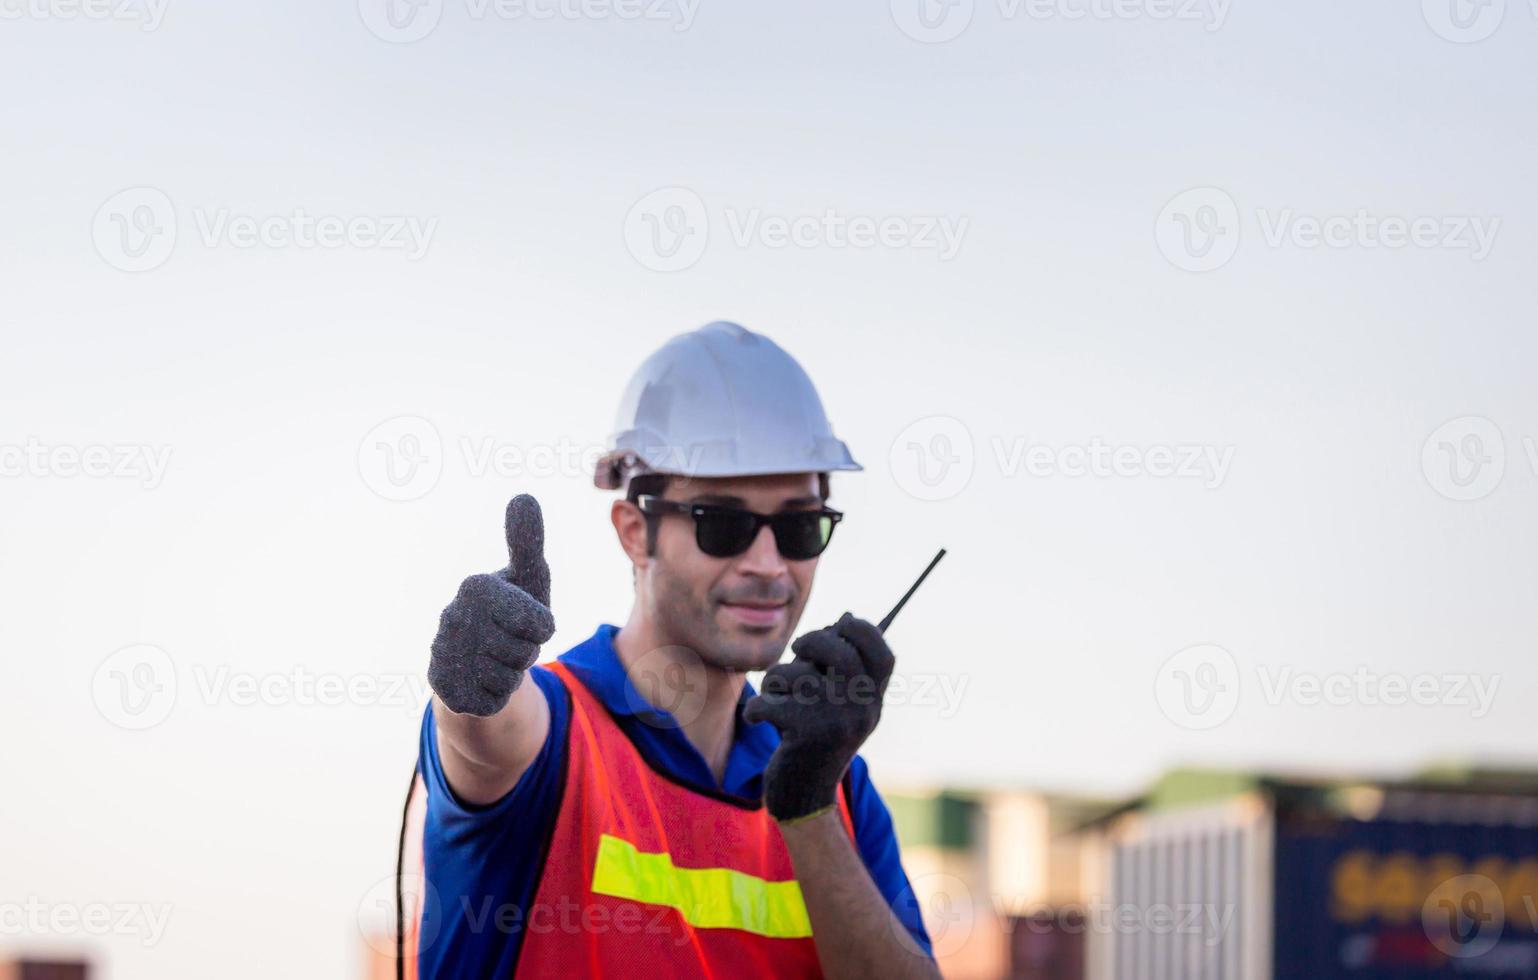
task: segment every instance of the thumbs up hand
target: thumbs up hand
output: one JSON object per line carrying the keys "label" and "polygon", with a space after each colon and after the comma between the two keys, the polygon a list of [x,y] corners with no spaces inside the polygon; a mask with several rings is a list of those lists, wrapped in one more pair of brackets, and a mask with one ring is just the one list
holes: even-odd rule
{"label": "thumbs up hand", "polygon": [[555,629],[550,608],[550,572],[544,556],[544,530],[541,510],[535,498],[524,493],[511,500],[506,511],[505,530],[510,564],[498,572],[471,576],[463,581],[454,600],[444,609],[432,648],[427,680],[440,700],[452,712],[486,717],[501,712]]}

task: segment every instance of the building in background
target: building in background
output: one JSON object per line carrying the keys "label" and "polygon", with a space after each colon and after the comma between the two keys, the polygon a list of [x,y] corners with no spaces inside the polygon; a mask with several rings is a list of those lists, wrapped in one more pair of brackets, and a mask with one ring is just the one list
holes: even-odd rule
{"label": "building in background", "polygon": [[1186,770],[1172,772],[1142,797],[1118,806],[1049,794],[945,791],[889,795],[908,870],[946,976],[960,980],[1007,977],[1013,980],[1428,980],[1453,977],[1538,978],[1538,772],[1442,769],[1411,780],[1300,779],[1260,774]]}
{"label": "building in background", "polygon": [[1038,792],[950,791],[887,793],[913,892],[924,915],[942,971],[953,980],[1077,980],[1082,977],[1086,943],[1079,911],[1088,888],[1100,877],[1101,850],[1080,829],[1113,810],[1109,803]]}
{"label": "building in background", "polygon": [[1103,850],[1099,928],[1091,928],[1086,970],[1088,980],[1281,980],[1305,977],[1326,980],[1423,980],[1458,977],[1538,978],[1538,774],[1488,771],[1442,772],[1407,781],[1291,779],[1250,774],[1187,771],[1170,774],[1150,794],[1082,831]]}
{"label": "building in background", "polygon": [[88,963],[82,959],[0,958],[0,980],[90,980],[92,972]]}

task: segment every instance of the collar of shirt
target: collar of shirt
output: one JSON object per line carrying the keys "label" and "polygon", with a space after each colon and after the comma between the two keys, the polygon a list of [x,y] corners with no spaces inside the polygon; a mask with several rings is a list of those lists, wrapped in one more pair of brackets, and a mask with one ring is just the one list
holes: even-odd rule
{"label": "collar of shirt", "polygon": [[605,623],[587,640],[570,649],[559,658],[605,706],[642,754],[677,780],[716,794],[724,792],[746,800],[758,800],[762,793],[762,773],[779,742],[779,732],[768,722],[749,725],[742,718],[742,706],[756,693],[751,684],[745,682],[737,707],[733,739],[722,783],[717,784],[708,765],[672,714],[649,703],[632,683],[614,649],[613,640],[619,628]]}

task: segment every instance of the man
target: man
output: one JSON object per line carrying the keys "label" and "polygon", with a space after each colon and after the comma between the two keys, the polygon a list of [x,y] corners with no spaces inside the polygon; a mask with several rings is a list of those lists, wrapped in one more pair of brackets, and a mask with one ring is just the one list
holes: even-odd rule
{"label": "man", "polygon": [[[860,469],[832,432],[815,389],[799,365],[773,342],[733,324],[717,323],[671,340],[642,365],[623,396],[614,450],[599,463],[596,485],[626,492],[610,509],[617,540],[633,567],[636,600],[623,628],[605,627],[546,667],[534,661],[554,630],[541,513],[532,496],[515,497],[506,514],[507,569],[466,579],[441,618],[427,675],[436,696],[423,721],[418,770],[427,797],[420,849],[429,899],[416,915],[416,966],[425,977],[718,976],[937,977],[885,807],[856,752],[875,726],[894,659],[878,629],[850,615],[794,641],[792,661],[778,665],[807,601],[818,561],[841,515],[827,506],[830,472]],[[767,669],[761,695],[753,695],[744,672]]]}

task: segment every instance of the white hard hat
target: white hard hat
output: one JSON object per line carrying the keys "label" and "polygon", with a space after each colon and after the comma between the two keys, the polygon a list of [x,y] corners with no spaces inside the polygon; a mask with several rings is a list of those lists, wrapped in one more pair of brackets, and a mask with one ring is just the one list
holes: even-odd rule
{"label": "white hard hat", "polygon": [[815,388],[800,364],[770,339],[730,322],[717,322],[675,337],[645,360],[628,383],[619,406],[611,450],[598,461],[593,483],[602,489],[619,489],[631,475],[647,472],[713,477],[860,470],[845,444],[834,436]]}

